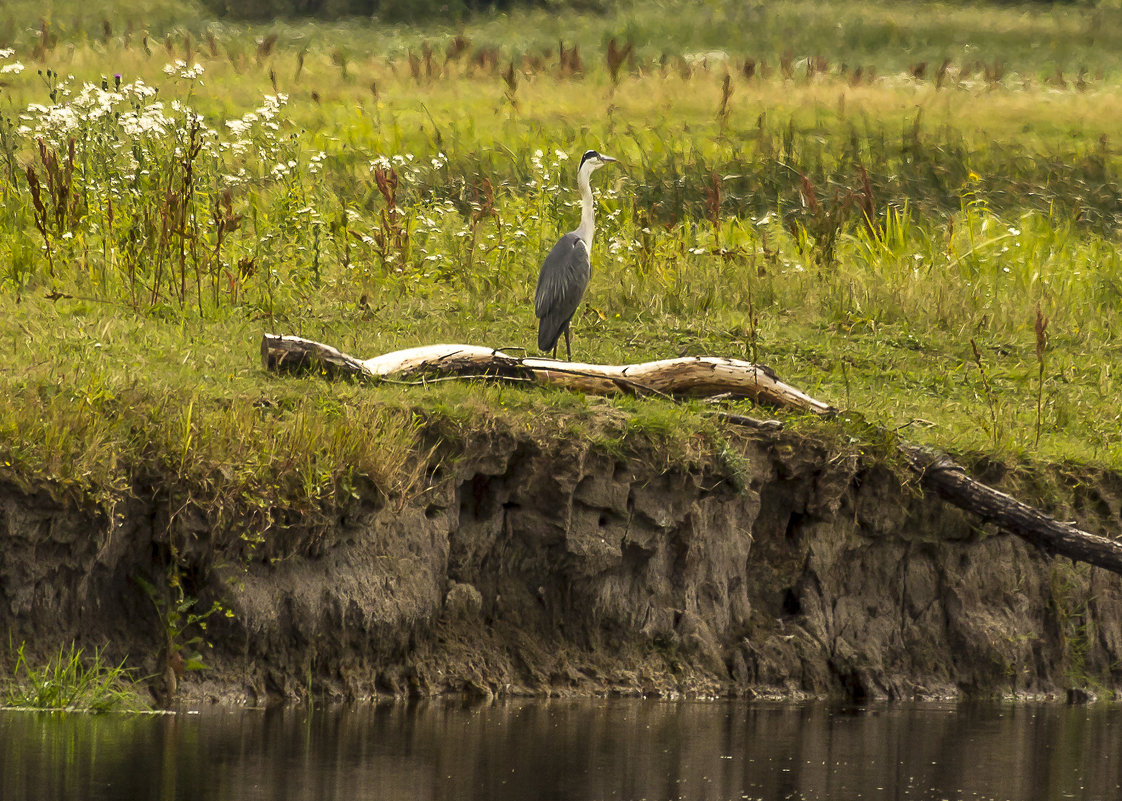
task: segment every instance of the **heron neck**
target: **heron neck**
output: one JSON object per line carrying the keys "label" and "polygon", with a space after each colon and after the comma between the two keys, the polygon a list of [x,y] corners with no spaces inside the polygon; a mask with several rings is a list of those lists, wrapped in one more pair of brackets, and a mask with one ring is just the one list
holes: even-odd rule
{"label": "heron neck", "polygon": [[581,221],[577,233],[590,249],[595,230],[594,209],[594,201],[589,179],[591,171],[582,170],[579,175],[578,182],[581,195]]}

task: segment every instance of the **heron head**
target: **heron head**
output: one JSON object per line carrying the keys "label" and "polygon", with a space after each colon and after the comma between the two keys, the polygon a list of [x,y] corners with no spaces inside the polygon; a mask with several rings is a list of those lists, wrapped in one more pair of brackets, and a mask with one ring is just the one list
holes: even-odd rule
{"label": "heron head", "polygon": [[578,171],[583,170],[587,167],[590,172],[595,170],[609,163],[616,162],[615,158],[602,154],[595,150],[587,150],[583,156]]}

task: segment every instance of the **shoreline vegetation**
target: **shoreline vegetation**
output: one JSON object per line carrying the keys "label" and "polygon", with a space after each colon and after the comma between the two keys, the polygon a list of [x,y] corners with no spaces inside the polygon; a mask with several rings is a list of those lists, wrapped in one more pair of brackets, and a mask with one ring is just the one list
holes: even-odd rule
{"label": "shoreline vegetation", "polygon": [[[787,382],[846,411],[830,422],[785,415],[787,427],[874,455],[882,428],[922,445],[1031,473],[1043,465],[1122,472],[1122,204],[1116,113],[1122,97],[1122,13],[1112,5],[866,3],[623,3],[611,10],[529,8],[467,15],[454,24],[292,19],[250,23],[218,18],[193,3],[83,3],[9,4],[0,15],[0,339],[0,481],[30,490],[45,486],[113,513],[138,486],[163,486],[183,500],[266,522],[273,509],[328,519],[364,486],[396,498],[422,491],[446,441],[513,429],[544,443],[576,437],[619,457],[659,458],[666,467],[727,461],[727,435],[700,402],[669,406],[656,399],[611,399],[489,385],[314,382],[265,375],[256,357],[263,331],[298,335],[368,354],[452,340],[516,351],[534,344],[533,285],[547,244],[577,223],[574,165],[589,146],[616,155],[624,167],[598,185],[592,285],[573,322],[575,359],[612,364],[705,354],[766,364]],[[163,609],[180,608],[177,635],[206,622],[171,572]],[[770,414],[738,401],[730,411]]]}

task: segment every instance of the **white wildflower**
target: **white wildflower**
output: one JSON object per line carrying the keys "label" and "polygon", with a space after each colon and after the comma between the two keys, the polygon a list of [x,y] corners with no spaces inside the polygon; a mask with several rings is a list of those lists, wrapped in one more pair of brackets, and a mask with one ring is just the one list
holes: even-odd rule
{"label": "white wildflower", "polygon": [[185,61],[180,59],[164,66],[163,71],[166,75],[173,76],[187,80],[196,80],[202,75],[205,70],[203,66],[197,62],[189,67]]}

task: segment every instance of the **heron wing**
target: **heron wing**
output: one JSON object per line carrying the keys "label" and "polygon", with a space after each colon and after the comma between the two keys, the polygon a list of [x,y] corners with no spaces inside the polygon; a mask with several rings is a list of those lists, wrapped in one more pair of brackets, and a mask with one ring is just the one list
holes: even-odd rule
{"label": "heron wing", "polygon": [[578,307],[589,281],[591,272],[588,247],[575,231],[563,236],[554,246],[545,259],[538,280],[534,302],[535,314],[541,320],[539,328],[539,349],[548,350],[554,346],[558,337]]}

